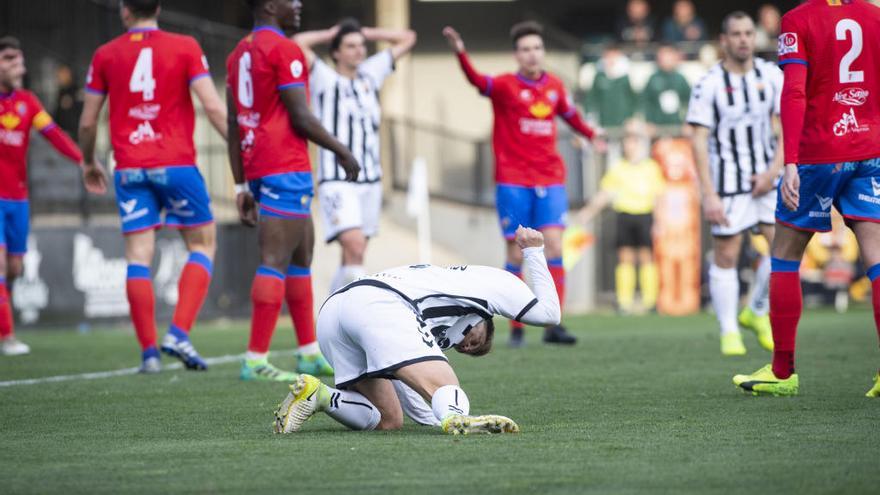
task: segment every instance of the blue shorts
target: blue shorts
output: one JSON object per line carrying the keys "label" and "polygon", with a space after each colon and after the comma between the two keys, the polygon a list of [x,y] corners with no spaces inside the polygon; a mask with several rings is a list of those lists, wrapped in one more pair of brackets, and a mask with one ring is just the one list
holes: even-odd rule
{"label": "blue shorts", "polygon": [[250,181],[249,185],[255,199],[259,204],[260,215],[264,216],[289,219],[309,218],[311,214],[311,203],[314,193],[313,181],[311,172],[292,172],[272,175]]}
{"label": "blue shorts", "polygon": [[5,248],[9,255],[17,256],[24,255],[27,250],[27,240],[29,232],[29,202],[26,200],[8,200],[0,199],[0,247]]}
{"label": "blue shorts", "polygon": [[181,166],[175,167],[148,169],[124,169],[115,171],[115,186],[124,235],[161,227],[161,211],[165,210],[165,227],[183,229],[199,227],[214,222],[204,180],[196,166]]}
{"label": "blue shorts", "polygon": [[800,203],[797,211],[792,212],[783,205],[781,192],[777,203],[776,218],[778,223],[800,230],[820,232],[831,231],[831,209],[833,205],[848,222],[859,221],[880,222],[880,157],[864,161],[822,165],[802,165],[798,167],[800,179]]}
{"label": "blue shorts", "polygon": [[568,201],[565,186],[561,185],[532,187],[515,185],[498,184],[496,188],[496,205],[503,234],[506,239],[513,239],[519,225],[539,230],[554,227],[564,228],[568,207]]}

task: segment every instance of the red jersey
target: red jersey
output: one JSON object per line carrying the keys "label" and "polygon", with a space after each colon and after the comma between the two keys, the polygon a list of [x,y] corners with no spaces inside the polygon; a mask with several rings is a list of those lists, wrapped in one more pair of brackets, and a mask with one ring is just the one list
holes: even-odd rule
{"label": "red jersey", "polygon": [[16,90],[9,94],[0,94],[0,199],[11,200],[26,200],[28,196],[27,181],[27,153],[31,130],[35,129],[48,139],[53,146],[66,156],[77,163],[82,162],[82,155],[71,139],[58,128],[34,94],[25,90]]}
{"label": "red jersey", "polygon": [[101,47],[96,52],[89,70],[86,91],[109,96],[111,142],[118,168],[150,168],[196,164],[196,154],[193,138],[195,114],[189,85],[197,78],[209,76],[207,61],[197,41],[192,37],[170,33],[156,29],[130,30]]}
{"label": "red jersey", "polygon": [[280,97],[281,90],[296,87],[304,87],[308,93],[308,70],[305,57],[300,47],[275,28],[261,27],[256,29],[239,43],[227,60],[227,81],[228,91],[236,103],[242,159],[245,175],[248,180],[281,173],[296,172],[312,172],[306,138],[296,133],[291,123],[290,116]]}
{"label": "red jersey", "polygon": [[863,160],[880,157],[880,52],[880,9],[863,0],[810,0],[784,15],[779,40],[779,64],[785,68],[785,84],[782,105],[786,163],[811,164],[824,164]]}

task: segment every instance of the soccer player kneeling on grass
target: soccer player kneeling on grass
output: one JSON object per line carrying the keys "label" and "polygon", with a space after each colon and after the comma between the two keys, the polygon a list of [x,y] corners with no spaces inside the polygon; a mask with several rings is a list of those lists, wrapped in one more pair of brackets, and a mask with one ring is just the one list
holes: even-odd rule
{"label": "soccer player kneeling on grass", "polygon": [[353,282],[335,293],[324,304],[318,318],[317,331],[320,348],[335,369],[335,389],[308,375],[301,375],[275,413],[275,433],[290,433],[300,430],[303,424],[317,412],[323,412],[354,430],[389,430],[402,428],[404,413],[422,425],[441,426],[444,432],[454,434],[483,433],[514,433],[520,430],[515,422],[503,416],[471,416],[469,400],[443,353],[450,348],[474,356],[483,356],[491,350],[494,331],[493,316],[498,315],[531,325],[557,325],[561,314],[558,296],[544,254],[544,237],[539,231],[519,227],[515,239],[531,272],[531,288],[514,275],[499,269],[483,266],[460,266],[445,268],[423,265],[394,268]]}

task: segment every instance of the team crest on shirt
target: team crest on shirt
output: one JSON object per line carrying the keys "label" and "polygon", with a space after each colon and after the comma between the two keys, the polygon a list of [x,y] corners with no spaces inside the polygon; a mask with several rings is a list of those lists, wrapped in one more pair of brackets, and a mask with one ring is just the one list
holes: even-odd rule
{"label": "team crest on shirt", "polygon": [[294,60],[290,66],[291,73],[294,78],[299,78],[302,76],[304,69],[302,62],[298,60]]}
{"label": "team crest on shirt", "polygon": [[521,100],[526,101],[531,101],[535,98],[534,97],[532,93],[529,89],[525,89],[521,90],[519,95]]}
{"label": "team crest on shirt", "polygon": [[559,97],[558,92],[555,90],[550,90],[546,93],[548,100],[549,98],[550,102],[555,103],[558,101]]}
{"label": "team crest on shirt", "polygon": [[780,34],[778,40],[778,55],[781,56],[798,52],[798,40],[797,33],[793,33],[789,32]]}

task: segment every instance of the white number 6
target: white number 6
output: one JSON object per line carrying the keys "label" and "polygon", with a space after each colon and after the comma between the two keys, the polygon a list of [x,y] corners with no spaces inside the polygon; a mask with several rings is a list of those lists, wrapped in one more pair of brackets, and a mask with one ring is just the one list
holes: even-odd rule
{"label": "white number 6", "polygon": [[851,19],[841,19],[836,26],[836,39],[839,41],[847,41],[847,33],[851,33],[852,43],[852,48],[842,57],[839,68],[839,73],[840,83],[860,83],[864,82],[864,71],[850,71],[851,64],[859,57],[863,48],[863,39],[861,26],[855,21]]}
{"label": "white number 6", "polygon": [[254,103],[254,91],[251,71],[252,61],[250,52],[245,52],[241,57],[239,61],[238,88],[238,99],[240,104],[246,108],[252,108]]}

